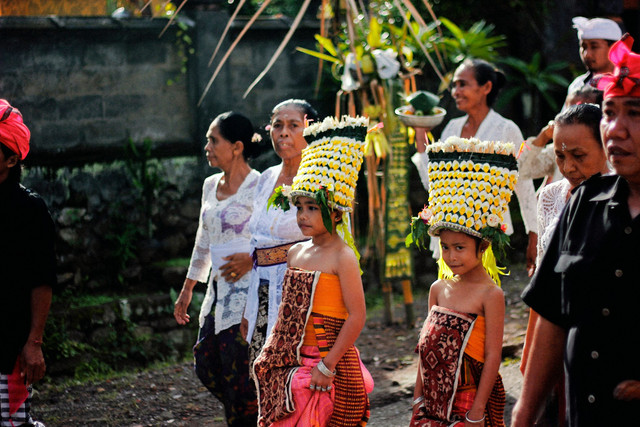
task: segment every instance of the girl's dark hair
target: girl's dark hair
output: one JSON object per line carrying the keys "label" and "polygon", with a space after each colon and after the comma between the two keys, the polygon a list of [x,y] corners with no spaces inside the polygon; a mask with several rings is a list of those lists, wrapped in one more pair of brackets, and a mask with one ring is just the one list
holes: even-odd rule
{"label": "girl's dark hair", "polygon": [[599,106],[594,104],[580,104],[570,106],[564,111],[557,115],[554,120],[555,125],[570,125],[579,124],[587,126],[591,131],[595,140],[599,142],[598,147],[603,150],[604,149],[601,143],[600,122],[602,116],[602,112]]}
{"label": "girl's dark hair", "polygon": [[469,59],[464,60],[460,67],[469,67],[473,69],[475,79],[480,86],[485,85],[488,81],[492,81],[492,87],[490,92],[487,96],[486,102],[489,107],[492,107],[496,99],[499,92],[506,82],[506,78],[503,72],[485,60],[467,58]]}
{"label": "girl's dark hair", "polygon": [[213,120],[212,124],[217,126],[221,135],[226,139],[233,143],[240,141],[244,144],[243,155],[245,160],[255,157],[260,153],[261,149],[259,141],[254,141],[254,129],[250,120],[242,114],[230,111],[219,115]]}
{"label": "girl's dark hair", "polygon": [[301,99],[288,99],[277,104],[273,109],[271,113],[271,118],[281,109],[288,106],[291,106],[301,111],[303,115],[306,115],[307,120],[317,121],[319,118],[317,111],[312,107],[310,103],[305,100]]}
{"label": "girl's dark hair", "polygon": [[2,143],[0,143],[0,148],[2,152],[5,159],[6,159],[12,156],[18,156],[18,161],[16,165],[10,168],[8,177],[7,178],[7,182],[19,183],[21,180],[22,166],[22,162],[19,155],[10,149]]}

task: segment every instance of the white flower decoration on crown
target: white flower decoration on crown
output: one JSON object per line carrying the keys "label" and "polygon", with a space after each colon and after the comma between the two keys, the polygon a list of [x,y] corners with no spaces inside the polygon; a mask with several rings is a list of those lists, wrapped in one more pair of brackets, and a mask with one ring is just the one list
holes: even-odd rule
{"label": "white flower decoration on crown", "polygon": [[487,225],[495,228],[499,226],[500,222],[500,218],[495,214],[490,214],[487,218]]}
{"label": "white flower decoration on crown", "polygon": [[418,215],[420,219],[427,223],[432,219],[433,215],[433,213],[431,209],[429,209],[425,206],[424,208]]}

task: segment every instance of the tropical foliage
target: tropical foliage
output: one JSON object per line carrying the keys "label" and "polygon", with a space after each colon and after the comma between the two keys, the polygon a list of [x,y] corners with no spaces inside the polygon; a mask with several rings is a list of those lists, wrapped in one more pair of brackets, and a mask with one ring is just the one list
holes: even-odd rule
{"label": "tropical foliage", "polygon": [[533,121],[536,126],[532,131],[537,131],[543,103],[553,111],[560,111],[560,106],[553,96],[553,92],[561,91],[570,84],[560,73],[569,67],[567,62],[559,61],[545,65],[539,51],[532,55],[530,62],[513,57],[505,57],[500,62],[509,67],[510,72],[506,74],[511,86],[500,95],[499,106],[509,105],[516,97],[522,97],[524,105],[524,116],[527,121]]}

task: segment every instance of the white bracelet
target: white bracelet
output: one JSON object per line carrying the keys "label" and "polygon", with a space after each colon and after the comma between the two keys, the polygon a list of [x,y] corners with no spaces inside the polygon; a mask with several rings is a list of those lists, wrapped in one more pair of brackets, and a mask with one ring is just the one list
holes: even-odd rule
{"label": "white bracelet", "polygon": [[465,418],[466,422],[473,424],[478,424],[482,423],[485,419],[486,414],[483,414],[482,418],[478,420],[473,420],[469,418],[469,412],[471,411],[467,411],[465,415]]}
{"label": "white bracelet", "polygon": [[323,360],[321,360],[317,365],[318,370],[324,375],[330,378],[335,376],[336,375],[336,371],[330,371],[325,365]]}
{"label": "white bracelet", "polygon": [[418,397],[413,401],[412,406],[414,406],[424,401],[424,396],[422,395]]}

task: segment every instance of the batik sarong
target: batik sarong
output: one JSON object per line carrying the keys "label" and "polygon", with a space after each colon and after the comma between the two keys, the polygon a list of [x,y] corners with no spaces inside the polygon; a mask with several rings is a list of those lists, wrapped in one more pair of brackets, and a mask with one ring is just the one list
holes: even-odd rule
{"label": "batik sarong", "polygon": [[256,424],[257,416],[257,401],[254,383],[249,376],[248,345],[241,335],[239,323],[216,334],[214,325],[215,319],[213,312],[205,317],[204,325],[200,331],[196,345],[194,346],[195,372],[203,384],[224,406],[228,426],[235,426],[242,427]]}
{"label": "batik sarong", "polygon": [[[427,427],[464,426],[464,416],[473,404],[483,367],[483,363],[466,354],[465,350],[472,337],[477,315],[457,312],[443,307],[433,306],[424,324],[417,349],[420,357],[422,387],[424,400],[411,421],[411,426]],[[485,409],[485,426],[504,427],[503,415],[505,402],[505,391],[499,375]],[[475,333],[484,342],[484,328]]]}

